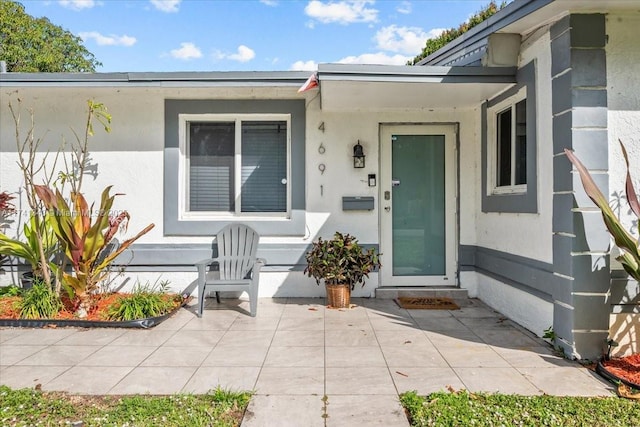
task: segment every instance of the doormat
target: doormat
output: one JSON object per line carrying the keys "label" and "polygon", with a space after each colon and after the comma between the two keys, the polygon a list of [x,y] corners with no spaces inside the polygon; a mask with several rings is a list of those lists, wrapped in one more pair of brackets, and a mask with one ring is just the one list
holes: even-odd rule
{"label": "doormat", "polygon": [[460,308],[451,298],[440,298],[418,297],[400,297],[394,300],[401,307],[407,309],[423,309],[456,310]]}

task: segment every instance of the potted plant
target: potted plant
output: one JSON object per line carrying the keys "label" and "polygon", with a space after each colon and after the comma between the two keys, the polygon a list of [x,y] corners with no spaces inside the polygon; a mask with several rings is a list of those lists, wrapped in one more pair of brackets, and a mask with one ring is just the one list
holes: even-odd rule
{"label": "potted plant", "polygon": [[356,238],[348,234],[336,232],[333,238],[329,240],[320,239],[312,244],[312,248],[306,255],[307,265],[303,273],[315,279],[317,284],[324,280],[329,306],[335,308],[348,308],[350,304],[350,294],[356,283],[365,283],[364,279],[369,277],[368,274],[376,268],[380,268],[379,256],[373,248],[366,250],[359,245]]}

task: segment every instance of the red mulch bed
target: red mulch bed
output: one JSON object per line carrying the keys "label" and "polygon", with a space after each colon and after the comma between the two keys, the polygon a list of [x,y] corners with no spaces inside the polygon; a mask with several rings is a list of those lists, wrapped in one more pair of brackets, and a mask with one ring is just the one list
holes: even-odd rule
{"label": "red mulch bed", "polygon": [[620,379],[625,381],[631,385],[636,385],[636,388],[640,388],[640,354],[634,354],[629,356],[607,360],[603,360],[601,364],[607,371]]}
{"label": "red mulch bed", "polygon": [[[108,320],[106,313],[109,307],[111,306],[119,299],[131,295],[126,293],[106,293],[102,294],[98,294],[93,297],[91,309],[83,320],[88,321],[103,321]],[[15,303],[21,299],[20,297],[4,297],[0,299],[0,319],[19,319],[19,311],[15,309]],[[74,314],[78,306],[78,300],[71,300],[67,297],[63,297],[62,300],[64,308],[55,316],[49,320],[75,320],[79,319]],[[175,301],[175,309],[183,303],[180,301]],[[166,294],[167,298],[173,299],[174,295]]]}

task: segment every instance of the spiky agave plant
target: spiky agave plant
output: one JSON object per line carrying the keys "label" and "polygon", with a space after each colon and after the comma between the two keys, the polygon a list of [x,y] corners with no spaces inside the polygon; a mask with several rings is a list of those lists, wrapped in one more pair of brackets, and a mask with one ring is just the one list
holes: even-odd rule
{"label": "spiky agave plant", "polygon": [[[623,225],[612,209],[609,205],[608,200],[598,188],[589,172],[586,168],[571,150],[565,149],[565,153],[580,175],[581,181],[586,193],[601,211],[605,224],[621,253],[616,259],[620,262],[627,273],[640,283],[640,239],[634,237]],[[625,185],[627,201],[634,215],[640,220],[640,205],[637,194],[631,176],[627,151],[620,140],[622,152],[626,165],[626,183]]]}

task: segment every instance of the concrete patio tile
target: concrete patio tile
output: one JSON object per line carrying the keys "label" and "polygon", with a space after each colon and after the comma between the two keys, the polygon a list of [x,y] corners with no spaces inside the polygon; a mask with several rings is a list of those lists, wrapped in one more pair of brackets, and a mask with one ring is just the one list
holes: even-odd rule
{"label": "concrete patio tile", "polygon": [[362,330],[370,332],[374,332],[368,317],[364,318],[357,318],[345,319],[333,318],[331,319],[325,318],[325,330],[329,331],[352,330]]}
{"label": "concrete patio tile", "polygon": [[441,346],[453,346],[465,344],[486,344],[476,334],[466,327],[463,327],[458,330],[442,331],[423,331],[427,337],[437,348]]}
{"label": "concrete patio tile", "polygon": [[395,393],[386,395],[366,396],[359,395],[341,396],[328,395],[326,427],[334,427],[373,426],[396,427],[408,427],[409,423],[397,395]]}
{"label": "concrete patio tile", "polygon": [[195,312],[195,308],[192,312],[185,308],[179,310],[176,314],[165,320],[158,325],[153,328],[155,330],[179,330],[181,329],[194,318],[196,317]]}
{"label": "concrete patio tile", "polygon": [[297,317],[305,317],[309,316],[324,317],[326,309],[324,298],[313,298],[309,299],[301,298],[299,299],[295,299],[296,302],[288,302],[285,306],[282,312],[282,318]]}
{"label": "concrete patio tile", "polygon": [[452,311],[446,310],[439,310],[431,309],[433,310],[410,309],[412,310],[407,310],[410,316],[414,319],[426,319],[445,318],[449,318],[453,317]]}
{"label": "concrete patio tile", "polygon": [[331,347],[327,346],[325,349],[325,359],[326,367],[385,367],[386,363],[381,350],[378,346],[341,347]]}
{"label": "concrete patio tile", "polygon": [[455,368],[459,367],[464,368],[487,368],[510,367],[507,361],[500,356],[494,349],[487,345],[480,345],[474,344],[472,345],[467,345],[447,347],[442,346],[437,348],[440,353],[451,367]]}
{"label": "concrete patio tile", "polygon": [[324,367],[324,349],[321,347],[304,346],[298,347],[294,346],[290,347],[273,347],[273,345],[268,352],[263,366],[270,367]]}
{"label": "concrete patio tile", "polygon": [[112,395],[129,394],[147,394],[162,395],[179,393],[194,374],[197,368],[193,367],[136,367],[107,393]]}
{"label": "concrete patio tile", "polygon": [[179,366],[200,366],[203,361],[211,352],[211,348],[205,347],[179,347],[161,346],[141,363],[140,366],[170,366],[174,367]]}
{"label": "concrete patio tile", "polygon": [[414,319],[420,329],[424,330],[433,331],[442,331],[459,330],[464,327],[460,320],[452,316],[447,317],[440,317],[420,318]]}
{"label": "concrete patio tile", "polygon": [[58,376],[70,368],[67,366],[9,366],[0,370],[0,384],[16,389],[25,388],[32,388],[39,384],[45,384]]}
{"label": "concrete patio tile", "polygon": [[276,425],[279,427],[325,427],[324,408],[325,405],[320,395],[257,395],[252,397],[241,424],[241,427],[272,427]]}
{"label": "concrete patio tile", "polygon": [[126,333],[126,329],[108,328],[98,328],[94,329],[79,329],[74,333],[57,342],[55,345],[86,345],[101,346],[109,344],[119,337]]}
{"label": "concrete patio tile", "polygon": [[424,332],[416,329],[409,328],[404,331],[376,331],[375,334],[379,345],[383,347],[394,346],[411,346],[409,347],[425,346],[432,347],[433,345]]}
{"label": "concrete patio tile", "polygon": [[516,324],[512,322],[505,317],[488,317],[470,318],[462,317],[457,319],[461,322],[471,330],[480,332],[489,329],[500,329],[502,330],[512,328],[517,328]]}
{"label": "concrete patio tile", "polygon": [[372,329],[356,329],[354,330],[344,329],[338,330],[325,330],[325,346],[376,346],[378,343],[375,335]]}
{"label": "concrete patio tile", "polygon": [[43,366],[74,366],[99,350],[102,347],[96,346],[82,346],[78,345],[70,346],[63,346],[49,346],[30,356],[16,363],[16,365]]}
{"label": "concrete patio tile", "polygon": [[463,383],[466,389],[472,392],[501,393],[505,394],[534,395],[542,394],[542,390],[535,386],[518,372],[515,368],[485,368],[455,368],[453,369]]}
{"label": "concrete patio tile", "polygon": [[364,367],[334,368],[326,367],[326,395],[374,395],[378,394],[387,395],[397,394],[395,387],[387,367]]}
{"label": "concrete patio tile", "polygon": [[150,330],[129,330],[111,342],[111,345],[118,346],[158,346],[163,344],[172,336],[178,332],[171,330],[158,330],[152,329]]}
{"label": "concrete patio tile", "polygon": [[450,311],[450,314],[458,318],[499,318],[503,316],[501,314],[485,306],[469,306],[467,307],[462,307],[458,310],[454,310]]}
{"label": "concrete patio tile", "polygon": [[325,320],[323,316],[311,315],[307,316],[291,317],[286,317],[282,316],[277,330],[283,331],[290,330],[300,330],[313,331],[324,330],[325,326]]}
{"label": "concrete patio tile", "polygon": [[225,333],[218,343],[217,347],[225,346],[244,347],[250,347],[248,348],[267,346],[271,344],[275,331],[232,331],[230,330]]}
{"label": "concrete patio tile", "polygon": [[402,347],[396,346],[386,346],[381,349],[387,364],[390,366],[409,366],[435,368],[436,367],[449,367],[448,363],[433,346],[411,346],[407,345]]}
{"label": "concrete patio tile", "polygon": [[428,368],[409,366],[395,367],[390,367],[392,378],[399,393],[415,390],[418,394],[423,395],[439,391],[445,391],[450,387],[456,390],[464,389],[464,386],[453,369],[446,367]]}
{"label": "concrete patio tile", "polygon": [[134,367],[138,365],[150,355],[158,348],[154,346],[130,346],[110,345],[102,348],[96,352],[78,363],[79,366],[98,366],[103,367],[107,366],[114,367]]}
{"label": "concrete patio tile", "polygon": [[272,331],[276,329],[280,321],[280,317],[267,317],[263,315],[253,317],[239,316],[230,327],[229,330],[236,330],[240,331],[253,330],[265,330]]}
{"label": "concrete patio tile", "polygon": [[385,318],[380,317],[376,318],[370,318],[370,322],[372,327],[375,331],[401,331],[405,330],[409,328],[419,329],[418,325],[413,319],[409,317],[405,318]]}
{"label": "concrete patio tile", "polygon": [[360,306],[356,306],[351,308],[337,309],[325,309],[325,318],[329,321],[343,322],[345,321],[368,320],[369,317],[367,313],[367,309]]}
{"label": "concrete patio tile", "polygon": [[258,367],[262,366],[269,348],[267,345],[257,346],[252,347],[242,346],[244,347],[224,346],[218,346],[212,350],[202,363],[202,366],[216,366],[220,367],[229,366]]}
{"label": "concrete patio tile", "polygon": [[490,345],[508,348],[527,348],[544,344],[544,341],[532,338],[530,335],[517,329],[479,329],[474,332],[486,343]]}
{"label": "concrete patio tile", "polygon": [[324,346],[325,339],[324,332],[320,330],[316,331],[285,331],[277,330],[272,341],[272,346]]}
{"label": "concrete patio tile", "polygon": [[47,346],[21,345],[12,345],[2,344],[0,347],[0,366],[7,366],[12,365],[28,357],[45,348]]}
{"label": "concrete patio tile", "polygon": [[260,371],[259,367],[208,367],[203,366],[198,369],[181,391],[185,393],[204,394],[219,387],[226,390],[239,391],[250,391],[254,389]]}
{"label": "concrete patio tile", "polygon": [[1,329],[0,327],[0,343],[4,343],[4,342],[14,338],[22,334],[23,330],[23,328],[11,328],[7,327],[7,328],[2,327]]}
{"label": "concrete patio tile", "polygon": [[320,398],[324,392],[324,368],[318,368],[306,367],[301,368],[281,367],[264,367],[261,371],[256,384],[256,393],[262,395],[286,394],[295,395],[318,395]]}
{"label": "concrete patio tile", "polygon": [[227,311],[210,311],[204,313],[202,317],[194,317],[181,328],[181,330],[205,330],[207,331],[218,330],[227,331],[239,315],[239,313]]}
{"label": "concrete patio tile", "polygon": [[213,348],[221,339],[225,332],[221,331],[180,330],[179,332],[171,336],[162,346],[183,347],[204,347]]}
{"label": "concrete patio tile", "polygon": [[43,385],[43,389],[49,391],[60,391],[78,394],[100,395],[105,394],[129,373],[134,368],[128,367],[101,367],[97,369],[94,367],[88,367],[76,366],[69,369],[54,379]]}
{"label": "concrete patio tile", "polygon": [[48,328],[44,329],[35,329],[19,328],[21,333],[6,341],[2,344],[19,345],[50,345],[58,342],[66,337],[75,333],[77,329],[73,328],[66,328],[52,329]]}
{"label": "concrete patio tile", "polygon": [[527,348],[508,348],[493,346],[491,347],[499,354],[512,366],[516,368],[532,368],[571,367],[575,367],[575,362],[569,360],[561,356],[554,354],[552,350],[547,347],[539,347],[535,346]]}
{"label": "concrete patio tile", "polygon": [[580,366],[575,366],[571,367],[527,368],[518,368],[518,371],[522,374],[537,387],[547,394],[558,396],[609,396],[615,394],[612,385],[601,378],[594,372]]}

